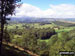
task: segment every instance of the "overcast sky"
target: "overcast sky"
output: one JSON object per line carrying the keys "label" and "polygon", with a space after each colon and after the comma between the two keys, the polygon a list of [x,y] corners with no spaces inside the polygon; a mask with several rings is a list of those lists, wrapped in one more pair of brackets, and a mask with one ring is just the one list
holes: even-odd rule
{"label": "overcast sky", "polygon": [[16,11],[16,16],[14,15],[13,17],[23,17],[27,16],[30,17],[34,17],[47,18],[75,18],[75,0],[22,0],[21,3],[23,3],[20,8],[16,8],[15,13]]}

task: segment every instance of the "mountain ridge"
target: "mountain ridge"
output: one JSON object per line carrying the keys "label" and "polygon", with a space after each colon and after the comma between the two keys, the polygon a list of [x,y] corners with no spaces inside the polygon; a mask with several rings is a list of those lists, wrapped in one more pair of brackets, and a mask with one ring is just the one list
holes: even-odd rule
{"label": "mountain ridge", "polygon": [[17,18],[13,17],[13,19],[12,17],[10,21],[14,22],[12,21],[21,22],[45,22],[58,21],[64,21],[75,22],[75,18],[39,18],[29,17]]}

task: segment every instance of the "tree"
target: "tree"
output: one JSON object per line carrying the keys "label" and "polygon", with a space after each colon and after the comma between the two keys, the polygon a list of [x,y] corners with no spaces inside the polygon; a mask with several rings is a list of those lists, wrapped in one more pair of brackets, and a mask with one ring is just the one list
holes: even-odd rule
{"label": "tree", "polygon": [[17,2],[21,1],[19,0],[0,0],[0,23],[1,27],[0,25],[1,29],[0,40],[0,56],[1,54],[1,50],[3,37],[4,27],[5,22],[6,24],[6,20],[8,20],[10,19],[5,17],[11,14],[12,15],[14,10],[16,6],[15,6]]}

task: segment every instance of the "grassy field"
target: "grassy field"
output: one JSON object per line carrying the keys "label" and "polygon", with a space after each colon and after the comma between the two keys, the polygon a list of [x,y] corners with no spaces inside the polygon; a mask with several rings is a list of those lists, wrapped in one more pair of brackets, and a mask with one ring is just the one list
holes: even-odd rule
{"label": "grassy field", "polygon": [[75,27],[66,27],[68,28],[65,27],[64,29],[54,30],[57,32],[67,32],[71,30],[75,29]]}
{"label": "grassy field", "polygon": [[22,24],[12,24],[7,26],[9,30],[12,29],[16,29],[16,26],[20,27],[19,28],[19,29],[23,29],[22,26]]}
{"label": "grassy field", "polygon": [[[33,24],[21,23],[23,24],[20,23],[18,24],[14,24],[8,25],[8,30],[15,29],[16,29],[17,25],[18,27],[18,29],[22,29],[25,28],[21,26],[25,25],[31,28],[33,27],[36,28],[42,28],[40,29],[47,28],[52,28],[58,25],[55,24],[54,23],[50,24],[40,25],[40,23],[33,23],[35,24],[31,23]],[[60,29],[55,29],[56,32],[65,32],[75,29],[75,26],[71,27],[67,27],[61,26],[60,25],[57,27],[60,27]]]}

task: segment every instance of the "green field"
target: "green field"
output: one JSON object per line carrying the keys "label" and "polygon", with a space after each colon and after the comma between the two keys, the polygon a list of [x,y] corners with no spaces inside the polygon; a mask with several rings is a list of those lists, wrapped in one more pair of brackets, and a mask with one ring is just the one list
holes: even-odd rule
{"label": "green field", "polygon": [[29,27],[30,28],[34,28],[32,27],[36,28],[40,28],[43,29],[44,28],[48,28],[59,27],[61,29],[55,29],[56,32],[65,32],[75,29],[75,26],[71,27],[67,27],[59,25],[58,27],[58,25],[53,23],[51,24],[40,25],[40,23],[34,23],[28,24],[30,23],[26,24],[28,23],[20,23],[18,24],[14,24],[8,25],[8,30],[15,29],[16,29],[17,25],[18,27],[18,29],[22,29],[25,28],[21,26],[25,25]]}

